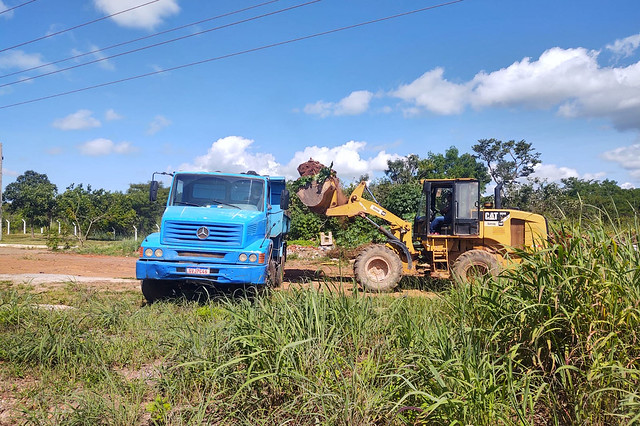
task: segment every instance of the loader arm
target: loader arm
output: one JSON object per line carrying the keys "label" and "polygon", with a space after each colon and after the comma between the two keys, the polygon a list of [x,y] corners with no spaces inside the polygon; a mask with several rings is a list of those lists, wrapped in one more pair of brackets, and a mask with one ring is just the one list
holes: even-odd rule
{"label": "loader arm", "polygon": [[[366,187],[366,182],[361,182],[352,193],[349,197],[346,204],[338,205],[327,209],[325,215],[335,217],[350,217],[361,216],[366,218],[370,215],[380,218],[387,222],[390,230],[390,236],[388,231],[381,227],[377,228],[388,237],[392,236],[398,241],[403,244],[405,248],[397,247],[407,255],[407,260],[410,266],[412,256],[418,254],[413,245],[412,238],[412,224],[402,219],[376,203],[364,198],[363,193]],[[397,246],[390,237],[390,245]]]}

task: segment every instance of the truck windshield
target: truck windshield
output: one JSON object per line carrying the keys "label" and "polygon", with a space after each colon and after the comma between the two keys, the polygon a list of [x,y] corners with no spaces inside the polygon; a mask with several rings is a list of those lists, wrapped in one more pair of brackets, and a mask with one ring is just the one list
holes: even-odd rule
{"label": "truck windshield", "polygon": [[246,177],[193,174],[177,174],[174,179],[170,204],[176,206],[189,206],[236,209],[258,211],[263,211],[265,207],[264,188],[264,180]]}

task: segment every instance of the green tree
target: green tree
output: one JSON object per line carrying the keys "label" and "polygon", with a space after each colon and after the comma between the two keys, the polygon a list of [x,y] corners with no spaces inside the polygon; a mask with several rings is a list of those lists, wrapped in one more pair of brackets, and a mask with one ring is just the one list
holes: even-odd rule
{"label": "green tree", "polygon": [[95,227],[106,226],[120,214],[122,214],[122,206],[118,204],[116,197],[111,193],[103,189],[93,190],[89,184],[86,188],[81,184],[78,185],[72,184],[58,198],[58,213],[77,225],[77,232],[76,237],[82,246]]}
{"label": "green tree", "polygon": [[456,147],[452,146],[443,153],[445,154],[429,152],[426,159],[420,161],[417,176],[420,179],[444,179],[467,178],[473,178],[478,179],[482,192],[491,179],[487,171],[487,167],[475,157],[469,153],[459,154],[459,150]]}
{"label": "green tree", "polygon": [[130,200],[131,208],[136,212],[136,224],[139,228],[139,232],[143,235],[145,235],[156,231],[156,224],[160,223],[162,215],[165,209],[169,192],[169,188],[164,187],[162,182],[159,182],[158,199],[154,202],[149,202],[149,191],[150,183],[145,183],[131,184],[126,192],[126,196]]}
{"label": "green tree", "polygon": [[385,174],[390,181],[395,184],[405,184],[415,181],[420,162],[421,161],[418,155],[412,154],[396,160],[387,160],[387,170],[385,170]]}
{"label": "green tree", "polygon": [[7,186],[3,195],[4,199],[9,202],[9,211],[13,213],[19,213],[30,225],[32,237],[34,233],[34,225],[41,226],[45,226],[49,224],[56,204],[55,199],[58,187],[50,182],[46,174],[41,174],[30,170],[19,176],[15,181]]}
{"label": "green tree", "polygon": [[511,140],[505,142],[495,139],[480,139],[476,145],[472,146],[475,156],[485,162],[489,170],[489,173],[496,184],[503,184],[507,185],[515,181],[521,177],[526,177],[532,174],[536,165],[540,163],[540,153],[536,152],[531,143],[528,143],[524,140],[519,141]]}

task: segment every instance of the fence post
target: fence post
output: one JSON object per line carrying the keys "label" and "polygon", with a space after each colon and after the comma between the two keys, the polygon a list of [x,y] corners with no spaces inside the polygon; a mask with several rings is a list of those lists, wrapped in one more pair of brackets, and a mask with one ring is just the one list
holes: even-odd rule
{"label": "fence post", "polygon": [[58,234],[61,234],[61,224],[60,220],[56,220],[58,224]]}
{"label": "fence post", "polygon": [[6,220],[7,226],[7,235],[10,235],[10,221],[8,220]]}
{"label": "fence post", "polygon": [[134,230],[134,238],[137,243],[138,240],[138,230],[136,226],[135,225],[133,226]]}
{"label": "fence post", "polygon": [[23,234],[26,234],[26,222],[23,218],[22,220],[23,224]]}

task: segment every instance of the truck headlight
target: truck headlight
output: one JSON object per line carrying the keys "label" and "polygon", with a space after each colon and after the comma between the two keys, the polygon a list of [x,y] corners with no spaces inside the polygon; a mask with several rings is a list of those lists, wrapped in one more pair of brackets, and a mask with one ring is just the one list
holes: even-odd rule
{"label": "truck headlight", "polygon": [[144,252],[144,255],[147,257],[152,257],[153,253],[153,250],[151,248],[147,248]]}
{"label": "truck headlight", "polygon": [[163,251],[160,249],[156,249],[154,253],[156,257],[162,257],[163,255]]}
{"label": "truck headlight", "polygon": [[247,256],[245,253],[241,253],[238,258],[240,262],[246,262],[248,257]]}
{"label": "truck headlight", "polygon": [[257,258],[257,255],[256,254],[252,254],[248,256],[250,257],[248,258],[250,262],[256,262]]}

